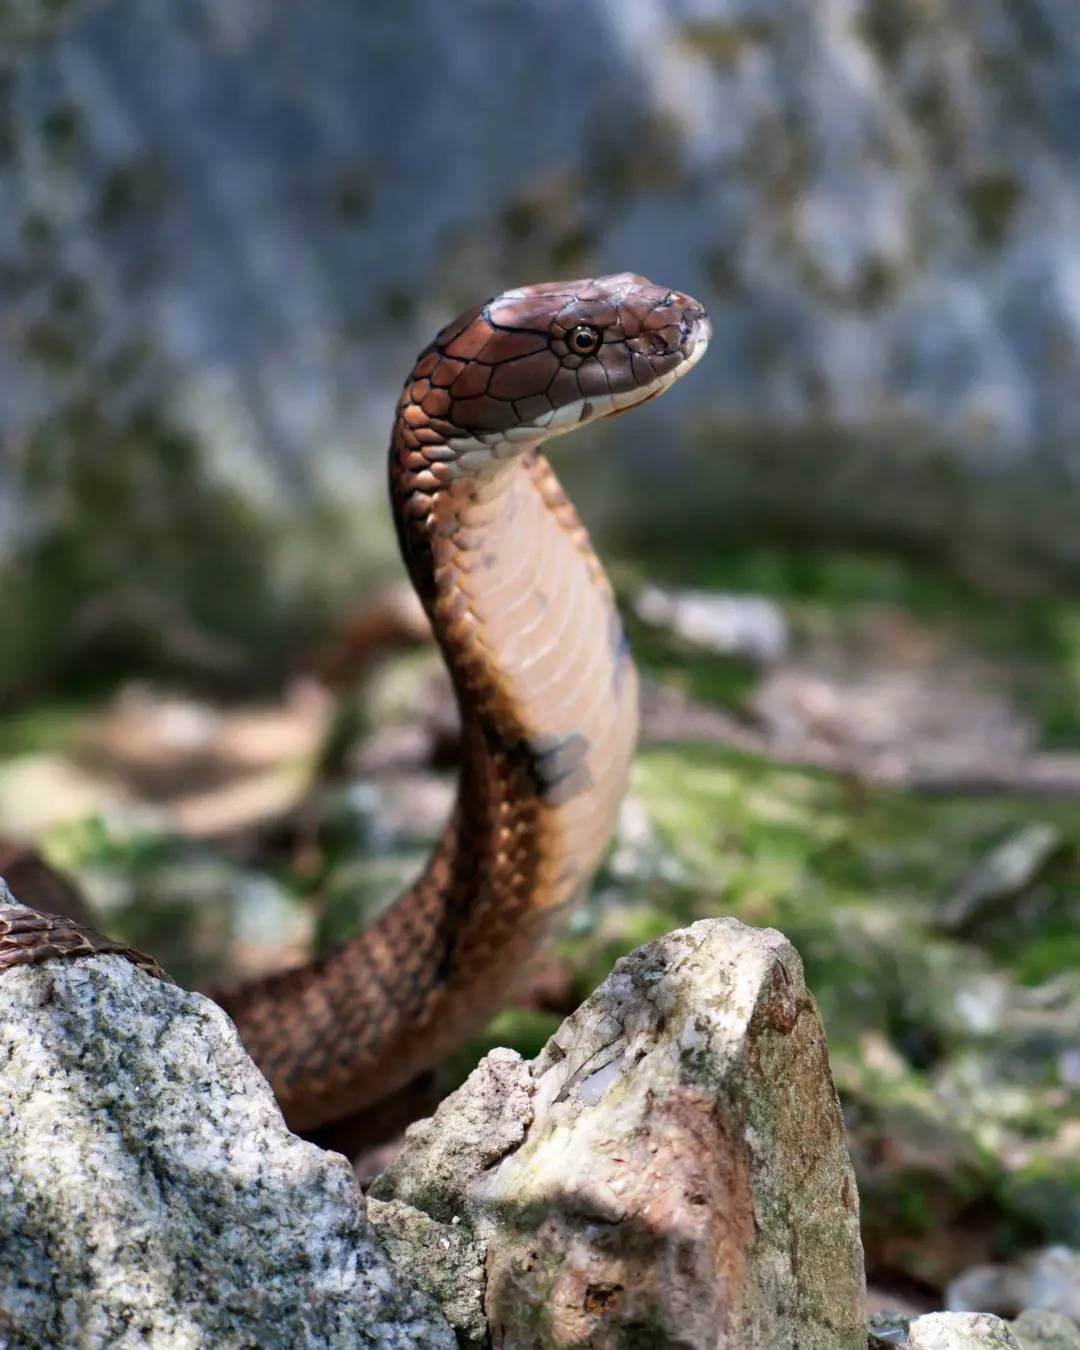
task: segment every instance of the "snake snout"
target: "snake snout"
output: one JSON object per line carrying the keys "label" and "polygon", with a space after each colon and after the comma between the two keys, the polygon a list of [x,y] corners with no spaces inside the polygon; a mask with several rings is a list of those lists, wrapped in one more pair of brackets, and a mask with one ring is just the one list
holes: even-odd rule
{"label": "snake snout", "polygon": [[702,305],[688,298],[679,322],[680,344],[680,352],[686,364],[683,373],[697,363],[704,353],[712,334],[712,327],[707,313]]}
{"label": "snake snout", "polygon": [[684,350],[702,340],[707,341],[712,335],[711,324],[704,306],[688,297],[682,296],[682,312],[679,324],[680,334]]}

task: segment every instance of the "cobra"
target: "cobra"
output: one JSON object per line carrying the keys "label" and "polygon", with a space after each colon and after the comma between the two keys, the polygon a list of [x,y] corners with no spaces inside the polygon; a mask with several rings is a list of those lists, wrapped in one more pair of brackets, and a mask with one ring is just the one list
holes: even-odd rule
{"label": "cobra", "polygon": [[[297,969],[258,980],[218,996],[295,1129],[313,1129],[372,1107],[444,1057],[503,1004],[525,964],[585,893],[607,847],[627,782],[638,730],[637,680],[610,585],[584,528],[540,449],[550,439],[653,399],[693,367],[705,351],[711,329],[703,307],[688,296],[627,273],[586,280],[534,285],[505,292],[457,318],[420,354],[399,399],[389,456],[390,495],[402,553],[449,670],[462,722],[460,782],[451,817],[422,875],[375,923],[343,946]],[[118,951],[159,976],[157,964],[66,919],[7,908],[0,911],[0,968],[55,957]]]}

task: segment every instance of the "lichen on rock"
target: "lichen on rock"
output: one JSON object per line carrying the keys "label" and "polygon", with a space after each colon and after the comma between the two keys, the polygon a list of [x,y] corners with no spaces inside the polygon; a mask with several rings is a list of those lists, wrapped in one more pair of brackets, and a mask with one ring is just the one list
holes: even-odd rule
{"label": "lichen on rock", "polygon": [[938,1312],[919,1317],[910,1324],[906,1345],[909,1350],[1022,1350],[1021,1346],[1006,1322],[991,1314]]}

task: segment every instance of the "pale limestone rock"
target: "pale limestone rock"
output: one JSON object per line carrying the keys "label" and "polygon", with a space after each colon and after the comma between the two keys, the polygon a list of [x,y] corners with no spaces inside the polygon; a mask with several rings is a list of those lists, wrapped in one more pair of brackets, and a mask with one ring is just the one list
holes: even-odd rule
{"label": "pale limestone rock", "polygon": [[1005,1322],[991,1314],[968,1312],[940,1312],[923,1316],[911,1322],[908,1333],[907,1350],[1022,1350],[1021,1345]]}
{"label": "pale limestone rock", "polygon": [[[392,1238],[395,1254],[423,1287],[434,1292],[465,1337],[477,1337],[481,1306],[500,1348],[678,1346],[686,1350],[862,1350],[866,1343],[863,1277],[856,1194],[821,1026],[795,951],[780,934],[725,919],[703,921],[630,954],[529,1065],[506,1051],[493,1053],[432,1118],[411,1128],[401,1155],[371,1190],[385,1204],[371,1216]],[[464,1309],[454,1274],[465,1242],[480,1255],[476,1293]]]}
{"label": "pale limestone rock", "polygon": [[[290,1135],[267,1085],[245,1053],[227,1016],[209,1000],[146,977],[120,957],[99,957],[7,971],[0,980],[0,1297],[0,1344],[12,1347],[149,1347],[174,1350],[295,1347],[454,1347],[455,1338],[427,1297],[415,1291],[385,1258],[365,1221],[362,1200],[347,1161]],[[0,881],[0,901],[11,902]]]}

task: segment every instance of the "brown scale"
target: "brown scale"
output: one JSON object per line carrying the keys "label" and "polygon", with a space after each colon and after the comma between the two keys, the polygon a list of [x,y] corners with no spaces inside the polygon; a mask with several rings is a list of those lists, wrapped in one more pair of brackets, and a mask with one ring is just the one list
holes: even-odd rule
{"label": "brown scale", "polygon": [[[462,717],[462,762],[456,807],[423,874],[373,926],[340,948],[299,968],[217,994],[273,1088],[291,1126],[310,1130],[370,1108],[434,1065],[504,1003],[523,967],[587,885],[610,836],[637,734],[636,685],[609,584],[583,525],[538,447],[550,432],[539,420],[562,409],[575,409],[574,426],[654,396],[698,357],[709,332],[700,304],[629,274],[524,288],[493,299],[447,326],[420,356],[400,398],[389,457],[390,492],[402,554],[447,662]],[[119,952],[147,967],[144,959],[68,921],[0,908],[0,967],[93,952]],[[513,640],[519,615],[531,642]]]}

